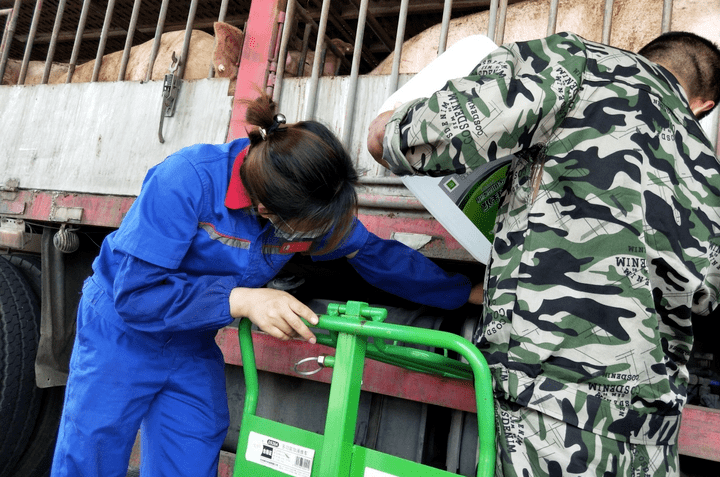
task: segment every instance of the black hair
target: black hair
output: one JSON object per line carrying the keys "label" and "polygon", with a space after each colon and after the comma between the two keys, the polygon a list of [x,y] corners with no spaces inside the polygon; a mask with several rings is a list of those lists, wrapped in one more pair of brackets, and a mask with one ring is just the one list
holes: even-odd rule
{"label": "black hair", "polygon": [[257,99],[246,102],[247,106],[246,119],[249,124],[256,127],[248,132],[250,147],[240,172],[243,183],[254,203],[261,203],[270,211],[294,229],[305,231],[321,229],[334,231],[322,250],[334,248],[348,232],[357,209],[357,195],[355,189],[358,180],[358,176],[350,156],[335,135],[324,125],[315,121],[304,121],[292,124],[283,124],[277,121],[275,104],[269,96],[262,92]]}
{"label": "black hair", "polygon": [[[720,50],[717,45],[705,38],[689,32],[669,32],[659,36],[641,49],[638,53],[649,60],[667,67],[675,74],[681,76],[688,90],[687,92],[690,100],[696,99],[713,101],[717,105],[720,100]],[[698,117],[702,117],[711,111],[711,108]]]}

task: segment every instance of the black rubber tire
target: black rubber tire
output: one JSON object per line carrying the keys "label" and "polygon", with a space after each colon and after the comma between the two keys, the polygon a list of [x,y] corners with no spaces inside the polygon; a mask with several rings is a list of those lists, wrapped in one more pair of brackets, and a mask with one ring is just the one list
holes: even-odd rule
{"label": "black rubber tire", "polygon": [[27,447],[35,428],[43,394],[36,386],[35,379],[34,365],[39,337],[40,311],[37,297],[31,286],[17,267],[3,257],[0,261],[0,377],[0,427],[3,431],[0,435],[0,476],[7,476],[19,462]]}
{"label": "black rubber tire", "polygon": [[42,402],[39,414],[37,418],[35,428],[30,438],[29,443],[16,466],[7,477],[49,477],[51,468],[60,419],[64,401],[65,386],[41,389]]}

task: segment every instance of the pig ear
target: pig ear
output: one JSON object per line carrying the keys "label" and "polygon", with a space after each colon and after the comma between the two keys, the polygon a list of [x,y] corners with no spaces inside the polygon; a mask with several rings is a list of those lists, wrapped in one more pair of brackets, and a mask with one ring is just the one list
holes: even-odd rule
{"label": "pig ear", "polygon": [[213,64],[219,77],[229,77],[233,78],[237,75],[238,65],[240,58],[243,40],[244,36],[242,31],[235,27],[229,24],[221,22],[214,22],[215,42],[213,56]]}
{"label": "pig ear", "polygon": [[346,54],[346,55],[352,53],[354,49],[354,45],[353,45],[342,40],[338,38],[333,38],[331,41],[338,49]]}
{"label": "pig ear", "polygon": [[12,59],[8,59],[6,66],[5,73],[2,79],[1,84],[6,85],[16,85],[18,81],[21,67],[21,63]]}

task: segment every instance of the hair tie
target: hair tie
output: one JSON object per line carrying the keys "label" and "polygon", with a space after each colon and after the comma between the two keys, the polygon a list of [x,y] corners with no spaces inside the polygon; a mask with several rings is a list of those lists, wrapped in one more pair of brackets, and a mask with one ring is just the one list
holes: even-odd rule
{"label": "hair tie", "polygon": [[280,125],[286,123],[286,117],[282,114],[278,113],[273,118],[273,124],[266,130],[263,128],[258,129],[263,140],[266,140],[269,135],[278,129]]}

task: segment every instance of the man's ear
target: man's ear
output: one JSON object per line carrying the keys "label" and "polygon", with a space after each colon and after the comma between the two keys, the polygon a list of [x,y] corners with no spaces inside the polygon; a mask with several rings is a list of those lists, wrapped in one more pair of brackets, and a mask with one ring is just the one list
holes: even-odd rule
{"label": "man's ear", "polygon": [[703,112],[708,111],[714,107],[715,103],[709,100],[704,100],[697,98],[699,99],[693,99],[690,103],[691,109],[696,117],[699,117]]}

